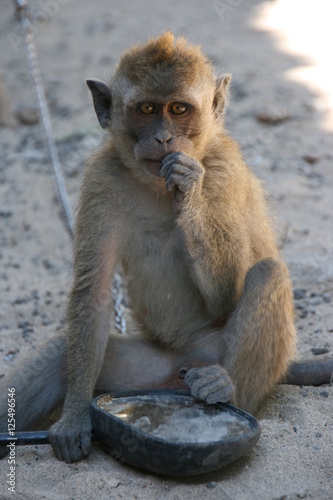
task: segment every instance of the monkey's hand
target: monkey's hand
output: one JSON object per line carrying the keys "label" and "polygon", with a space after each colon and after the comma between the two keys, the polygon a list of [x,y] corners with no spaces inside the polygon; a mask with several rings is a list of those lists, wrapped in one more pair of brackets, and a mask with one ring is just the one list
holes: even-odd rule
{"label": "monkey's hand", "polygon": [[91,435],[91,422],[89,411],[79,416],[66,415],[66,412],[62,418],[51,427],[49,433],[49,440],[58,459],[63,460],[67,463],[72,463],[79,460],[88,455],[90,451]]}
{"label": "monkey's hand", "polygon": [[188,370],[184,378],[185,381],[189,387],[193,396],[205,401],[210,404],[213,404],[217,402],[228,402],[233,400],[235,393],[234,387],[227,373],[218,363],[217,365],[205,366],[204,367],[192,368]]}
{"label": "monkey's hand", "polygon": [[196,160],[182,152],[177,152],[168,155],[163,159],[161,168],[159,174],[160,177],[164,177],[166,182],[166,190],[171,191],[176,187],[175,198],[172,207],[176,214],[180,213],[183,202],[187,195],[200,194],[205,170],[203,166]]}

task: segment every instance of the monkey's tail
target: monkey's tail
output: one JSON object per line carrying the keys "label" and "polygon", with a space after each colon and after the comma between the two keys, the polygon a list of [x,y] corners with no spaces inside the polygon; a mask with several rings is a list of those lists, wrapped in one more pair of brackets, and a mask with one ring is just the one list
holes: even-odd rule
{"label": "monkey's tail", "polygon": [[0,432],[7,432],[8,428],[8,404],[9,398],[11,403],[11,414],[15,423],[13,430],[20,431],[25,430],[37,422],[46,417],[63,401],[65,394],[67,385],[66,354],[66,340],[63,335],[51,340],[45,345],[35,354],[31,356],[23,362],[22,366],[3,380],[0,385]]}
{"label": "monkey's tail", "polygon": [[332,383],[333,377],[333,358],[328,358],[330,359],[298,361],[294,361],[290,366],[286,374],[280,383],[284,384],[299,385],[310,385],[315,386]]}

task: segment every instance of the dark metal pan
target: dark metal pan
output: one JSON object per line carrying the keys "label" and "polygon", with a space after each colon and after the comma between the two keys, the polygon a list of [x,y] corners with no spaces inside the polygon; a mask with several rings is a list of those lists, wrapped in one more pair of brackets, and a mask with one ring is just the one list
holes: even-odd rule
{"label": "dark metal pan", "polygon": [[[93,436],[99,440],[110,454],[120,460],[131,465],[154,473],[177,476],[190,476],[214,471],[223,467],[238,459],[250,450],[260,437],[260,427],[257,420],[251,415],[229,404],[220,403],[209,405],[194,398],[184,391],[164,390],[153,390],[151,391],[130,391],[108,394],[95,398],[91,405]],[[44,444],[49,442],[47,431],[15,433],[16,445],[29,444]],[[237,424],[231,436],[227,433],[221,437],[218,430],[210,434],[205,433],[214,418],[227,418]],[[177,414],[184,416],[175,425],[169,426],[172,436],[160,434],[160,429],[165,429],[164,419],[171,415],[175,408],[181,412]],[[192,432],[191,415],[194,410],[194,414],[204,412],[205,423],[200,432],[196,426]],[[14,438],[6,434],[0,434],[0,443],[7,443]],[[144,426],[138,427],[138,422],[143,422]],[[121,415],[118,408],[125,408]],[[182,428],[187,428],[185,435]],[[138,417],[135,423],[130,422]]]}

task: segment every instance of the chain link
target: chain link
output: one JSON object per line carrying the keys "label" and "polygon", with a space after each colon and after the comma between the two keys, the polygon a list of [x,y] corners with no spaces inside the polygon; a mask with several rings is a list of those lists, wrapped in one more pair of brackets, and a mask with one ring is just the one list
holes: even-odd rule
{"label": "chain link", "polygon": [[113,284],[113,301],[115,316],[114,320],[115,322],[115,326],[122,334],[126,334],[126,322],[124,316],[124,306],[123,308],[124,295],[123,291],[124,285],[122,277],[119,271],[115,273]]}

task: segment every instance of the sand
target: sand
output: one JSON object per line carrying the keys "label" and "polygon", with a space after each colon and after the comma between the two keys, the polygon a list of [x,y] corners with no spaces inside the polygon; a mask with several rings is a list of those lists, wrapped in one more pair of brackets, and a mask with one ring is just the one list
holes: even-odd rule
{"label": "sand", "polygon": [[[102,138],[85,81],[86,77],[106,78],[111,74],[120,55],[128,46],[169,28],[199,44],[213,61],[219,73],[232,73],[233,77],[226,123],[228,130],[240,143],[248,163],[262,180],[268,193],[284,258],[289,267],[295,288],[296,320],[299,336],[298,357],[312,359],[332,356],[333,314],[332,310],[333,286],[332,134],[327,125],[329,115],[327,99],[314,87],[291,80],[289,72],[312,63],[304,56],[287,53],[274,32],[253,27],[263,2],[222,0],[210,2],[191,0],[159,2],[140,0],[134,2],[73,0],[31,2],[40,62],[53,124],[71,203],[75,207],[85,158]],[[328,386],[315,388],[279,386],[266,400],[257,416],[262,424],[262,436],[251,453],[218,473],[183,480],[156,476],[133,469],[108,456],[99,445],[94,445],[89,458],[76,464],[67,465],[56,460],[49,446],[31,446],[16,450],[16,499],[135,499],[264,499],[333,499],[333,388]],[[71,241],[64,227],[55,195],[51,166],[39,125],[28,126],[16,121],[14,128],[0,128],[0,377],[5,376],[63,324],[66,299],[71,280]],[[14,19],[12,2],[1,2],[0,29],[0,72],[13,112],[33,106],[33,96],[18,22]],[[0,498],[12,498],[5,481],[10,467],[5,458],[0,463]]]}

